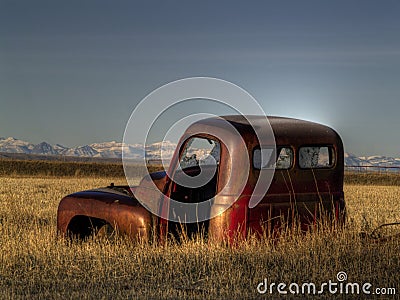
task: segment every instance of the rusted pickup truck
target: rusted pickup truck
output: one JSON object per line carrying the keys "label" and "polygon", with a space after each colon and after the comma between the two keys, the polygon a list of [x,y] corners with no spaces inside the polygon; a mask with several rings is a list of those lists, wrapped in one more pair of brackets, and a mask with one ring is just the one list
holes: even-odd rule
{"label": "rusted pickup truck", "polygon": [[[149,174],[143,178],[138,186],[110,186],[103,188],[71,194],[62,199],[58,207],[57,229],[62,234],[85,238],[97,233],[112,232],[146,240],[164,240],[169,234],[179,239],[182,229],[189,237],[200,232],[210,239],[218,241],[232,240],[238,236],[244,238],[251,234],[260,235],[269,234],[284,223],[289,224],[298,221],[303,231],[315,225],[323,215],[328,216],[329,220],[343,222],[345,215],[345,205],[343,189],[344,165],[343,145],[340,136],[332,129],[324,125],[296,119],[277,117],[267,117],[272,129],[276,146],[261,145],[253,129],[254,125],[261,124],[264,116],[225,116],[220,118],[208,118],[190,125],[180,140],[170,164],[168,172],[162,171]],[[174,213],[170,205],[171,199],[181,203],[200,203],[211,199],[208,209],[203,211],[198,222],[182,223],[171,217]],[[177,183],[178,179],[183,174],[195,177],[201,170],[206,172],[209,165],[214,166],[216,172],[207,183],[195,188],[189,188]],[[259,198],[257,205],[249,205],[262,170],[269,168],[274,170],[268,191]],[[224,131],[221,126],[221,119],[230,124],[237,130],[239,136],[226,137],[223,143],[220,138]],[[228,153],[226,143],[235,144],[235,138],[241,138],[246,146]],[[196,151],[201,148],[203,154],[207,154],[208,160],[202,161],[196,157]],[[148,199],[153,197],[153,202],[147,206],[137,199],[144,195]],[[238,191],[235,181],[245,177],[245,187]],[[245,169],[239,155],[246,155],[250,166]],[[198,133],[200,129],[205,129],[207,133]],[[158,213],[150,213],[149,206]],[[228,199],[234,199],[234,203],[229,203]],[[227,175],[232,177],[228,182]]]}

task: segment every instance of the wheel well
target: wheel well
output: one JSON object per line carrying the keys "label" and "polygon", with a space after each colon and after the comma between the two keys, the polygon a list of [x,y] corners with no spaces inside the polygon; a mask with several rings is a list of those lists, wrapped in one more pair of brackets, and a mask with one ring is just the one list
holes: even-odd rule
{"label": "wheel well", "polygon": [[95,233],[103,226],[110,223],[102,219],[82,215],[78,215],[73,217],[68,225],[67,230],[68,235],[74,238],[83,239],[87,238],[91,236]]}

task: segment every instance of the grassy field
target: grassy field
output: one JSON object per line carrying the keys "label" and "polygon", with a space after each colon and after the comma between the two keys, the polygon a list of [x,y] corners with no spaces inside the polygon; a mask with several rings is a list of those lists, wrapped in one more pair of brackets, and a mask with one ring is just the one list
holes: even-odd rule
{"label": "grassy field", "polygon": [[[0,288],[2,292],[2,299],[15,298],[44,299],[63,298],[86,299],[145,298],[181,298],[200,299],[259,298],[257,286],[265,277],[270,282],[296,283],[313,282],[318,285],[329,280],[336,281],[336,274],[341,271],[346,272],[350,282],[371,283],[373,287],[393,287],[400,293],[399,279],[400,269],[400,239],[381,244],[366,243],[358,236],[361,230],[370,230],[381,223],[399,221],[400,203],[400,186],[345,185],[345,190],[348,207],[348,223],[345,230],[331,231],[322,229],[317,233],[311,235],[291,234],[283,235],[279,242],[274,244],[267,240],[259,241],[250,240],[236,248],[209,245],[201,240],[185,242],[181,245],[170,244],[165,246],[134,244],[122,238],[112,241],[92,240],[81,243],[70,243],[56,235],[56,210],[60,198],[72,192],[107,185],[111,182],[125,184],[124,178],[69,178],[5,176],[0,178]],[[278,298],[277,291],[269,297]],[[330,295],[326,290],[322,298]],[[381,299],[394,299],[393,295]],[[344,295],[335,295],[342,300]],[[289,294],[283,298],[291,299]],[[351,299],[360,298],[353,295]],[[305,298],[300,295],[296,299]]]}
{"label": "grassy field", "polygon": [[[33,176],[74,177],[93,178],[100,177],[104,178],[115,177],[124,177],[124,171],[121,163],[105,161],[103,162],[90,162],[62,161],[30,160],[0,159],[0,176]],[[400,173],[356,172],[345,172],[345,183],[355,185],[393,185],[400,186]],[[149,173],[163,169],[161,165],[150,165],[148,167]],[[133,173],[136,172],[138,177],[142,177],[143,173],[143,169],[139,167],[133,167]]]}
{"label": "grassy field", "polygon": [[[124,172],[122,163],[110,162],[72,162],[37,160],[22,160],[0,159],[0,176],[19,176],[17,175],[26,176],[42,176],[65,177],[124,177]],[[163,167],[160,165],[152,165],[148,167],[150,172],[157,171]],[[142,168],[138,166],[134,166],[134,171],[139,177],[143,172]]]}

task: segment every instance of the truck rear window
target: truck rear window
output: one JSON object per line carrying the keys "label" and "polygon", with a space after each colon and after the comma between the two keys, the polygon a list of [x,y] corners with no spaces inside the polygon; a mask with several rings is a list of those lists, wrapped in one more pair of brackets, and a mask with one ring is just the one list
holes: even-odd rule
{"label": "truck rear window", "polygon": [[329,146],[308,146],[299,148],[299,167],[304,169],[311,168],[329,168],[334,166],[335,160],[334,151],[333,147]]}

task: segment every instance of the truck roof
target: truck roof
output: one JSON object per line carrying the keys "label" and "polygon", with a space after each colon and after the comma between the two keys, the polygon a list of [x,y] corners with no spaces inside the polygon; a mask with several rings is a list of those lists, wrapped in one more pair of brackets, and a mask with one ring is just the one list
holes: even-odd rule
{"label": "truck roof", "polygon": [[[269,122],[274,133],[276,144],[314,144],[319,143],[323,144],[327,143],[332,144],[342,144],[340,137],[337,132],[328,126],[308,121],[292,118],[272,116],[267,116]],[[255,126],[265,126],[265,116],[255,115],[248,115],[244,116],[240,115],[225,115],[227,116],[213,117],[201,120],[189,126],[200,127],[205,125],[209,126],[218,127],[222,126],[222,119],[226,120],[235,127],[242,136],[254,135],[254,131],[251,126],[248,120]]]}

